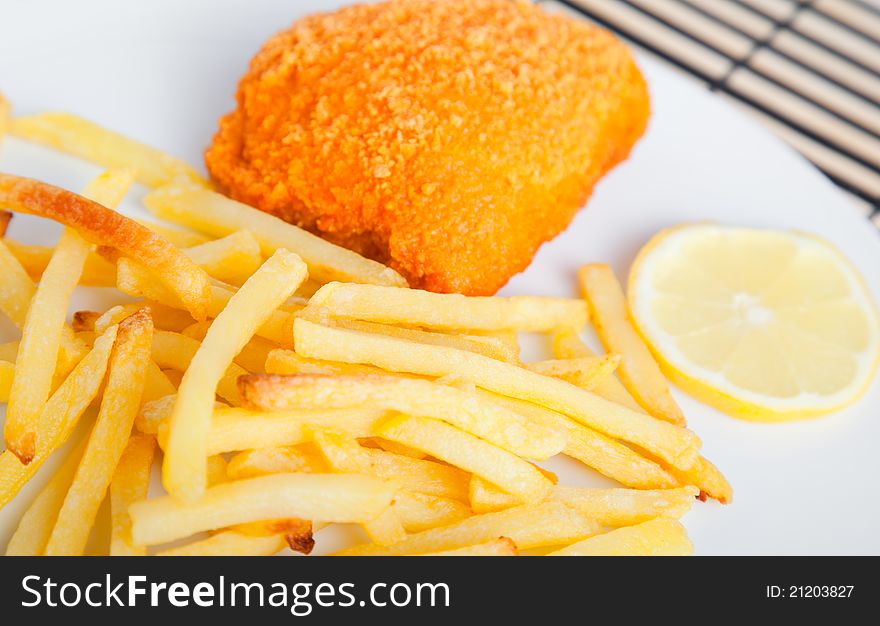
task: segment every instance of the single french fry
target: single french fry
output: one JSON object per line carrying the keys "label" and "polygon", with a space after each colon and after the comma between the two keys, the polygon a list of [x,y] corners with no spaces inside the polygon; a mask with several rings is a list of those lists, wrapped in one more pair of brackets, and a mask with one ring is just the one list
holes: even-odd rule
{"label": "single french fry", "polygon": [[546,556],[688,556],[693,554],[693,546],[689,539],[683,526],[676,520],[665,518],[657,518],[633,526],[629,526],[591,537],[549,554]]}
{"label": "single french fry", "polygon": [[[166,331],[156,331],[153,336],[152,357],[159,367],[167,369],[173,369],[183,372],[188,371],[200,348],[200,342],[180,334]],[[246,375],[247,371],[232,362],[223,373],[216,387],[216,393],[223,399],[236,405],[240,403],[240,395],[238,391],[237,380],[240,376]]]}
{"label": "single french fry", "polygon": [[23,465],[8,449],[0,453],[0,508],[6,505],[22,487],[38,470],[49,456],[66,442],[81,416],[100,390],[118,328],[114,326],[96,340],[93,348],[77,365],[46,403],[39,420],[36,454],[28,465]]}
{"label": "single french fry", "polygon": [[583,297],[589,304],[592,320],[599,337],[608,352],[620,354],[621,361],[618,373],[623,384],[641,406],[653,416],[677,425],[684,426],[686,422],[682,412],[670,393],[667,381],[654,357],[636,330],[631,321],[623,289],[609,266],[604,264],[589,264],[580,268],[578,274]]}
{"label": "single french fry", "polygon": [[562,453],[581,462],[602,474],[619,482],[625,486],[640,489],[670,488],[680,485],[679,481],[665,468],[653,459],[646,458],[643,454],[626,445],[596,431],[557,412],[535,404],[483,391],[477,392],[485,398],[517,412],[538,423],[544,423],[553,427],[567,429],[567,443]]}
{"label": "single french fry", "polygon": [[359,319],[378,323],[411,325],[440,330],[472,330],[483,331],[506,330],[545,332],[561,327],[583,327],[587,321],[587,310],[584,303],[575,299],[519,296],[511,297],[468,297],[457,294],[443,294],[397,287],[333,282],[325,285],[311,298],[310,305],[326,307],[334,317]]}
{"label": "single french fry", "polygon": [[344,474],[276,474],[218,485],[206,491],[200,499],[192,503],[183,502],[170,495],[133,504],[129,509],[133,522],[133,539],[137,544],[152,545],[173,541],[200,532],[255,521],[283,518],[295,518],[328,522],[359,523],[375,518],[390,505],[395,489],[393,484],[373,477]]}
{"label": "single french fry", "polygon": [[82,555],[99,508],[112,479],[117,465],[125,449],[141,400],[146,368],[149,358],[152,330],[152,322],[147,311],[142,310],[120,323],[108,370],[108,378],[98,415],[76,474],[61,509],[46,548],[46,556]]}
{"label": "single french fry", "polygon": [[438,557],[449,556],[453,557],[460,556],[466,557],[475,556],[483,557],[506,556],[518,556],[519,552],[514,542],[505,536],[500,538],[475,545],[444,551],[426,553],[413,556],[423,556]]}
{"label": "single french fry", "polygon": [[591,391],[606,378],[612,375],[620,361],[619,355],[604,355],[602,356],[560,360],[548,360],[525,364],[526,368],[533,372],[562,379],[584,389]]}
{"label": "single french fry", "polygon": [[131,519],[128,513],[128,506],[147,497],[156,442],[155,437],[148,435],[133,435],[129,440],[117,465],[110,484],[111,526],[110,556],[146,556],[146,547],[133,544],[131,537]]}
{"label": "single french fry", "polygon": [[186,188],[182,186],[171,186],[151,192],[144,199],[145,206],[157,216],[215,236],[221,236],[243,229],[251,231],[260,243],[264,255],[269,256],[279,249],[285,248],[296,251],[308,266],[310,276],[322,282],[333,280],[348,280],[378,284],[406,286],[406,280],[392,269],[325,240],[276,217],[206,189]]}
{"label": "single french fry", "polygon": [[311,305],[298,312],[297,316],[313,322],[363,332],[381,334],[425,344],[443,346],[466,350],[511,363],[519,363],[519,354],[518,345],[514,350],[509,343],[497,337],[480,335],[467,335],[454,332],[436,332],[353,319],[333,318],[329,310],[323,307]]}
{"label": "single french fry", "polygon": [[395,507],[390,506],[377,517],[362,524],[364,530],[368,536],[375,544],[382,545],[390,545],[404,539],[407,534],[396,513]]}
{"label": "single french fry", "polygon": [[163,482],[169,493],[187,501],[197,500],[204,490],[206,452],[215,392],[218,384],[235,356],[250,339],[256,330],[282,302],[289,297],[307,276],[306,267],[298,255],[279,249],[236,293],[214,321],[183,377],[170,423],[169,438],[163,465]]}
{"label": "single french fry", "polygon": [[379,546],[371,544],[357,546],[338,552],[338,556],[374,556],[409,555],[451,550],[487,542],[502,537],[508,537],[521,549],[567,544],[592,536],[601,531],[601,527],[570,507],[558,502],[547,502],[534,506],[521,506],[497,512],[473,516],[451,525],[412,534],[402,541],[390,546]]}
{"label": "single french fry", "polygon": [[136,260],[152,270],[161,282],[176,295],[186,308],[197,320],[205,318],[210,295],[208,274],[169,242],[130,219],[97,202],[71,192],[35,180],[0,173],[0,202],[14,210],[52,219],[78,231],[82,237],[95,244],[112,246],[122,254]]}
{"label": "single french fry", "polygon": [[471,516],[473,512],[467,504],[459,500],[435,496],[411,491],[401,490],[396,494],[393,506],[396,515],[405,531],[409,533],[421,532],[430,529],[449,525]]}
{"label": "single french fry", "polygon": [[238,382],[243,404],[250,409],[273,411],[279,410],[324,408],[333,409],[351,408],[366,405],[416,416],[440,419],[522,457],[545,460],[561,452],[565,445],[564,432],[541,424],[530,423],[518,414],[454,387],[423,380],[380,375],[356,376],[301,375],[287,376],[267,374],[242,376]]}
{"label": "single french fry", "polygon": [[152,188],[176,181],[207,185],[203,178],[185,162],[163,152],[77,116],[63,112],[46,112],[40,114],[13,118],[10,123],[9,132],[19,138],[43,144],[108,168],[126,168],[134,171],[138,181]]}
{"label": "single french fry", "polygon": [[551,500],[563,502],[605,526],[626,526],[640,523],[659,517],[674,519],[679,518],[689,511],[699,493],[699,489],[690,486],[669,489],[651,490],[582,488],[557,486],[551,496]]}
{"label": "single french fry", "polygon": [[283,535],[249,535],[234,531],[222,531],[204,539],[176,547],[157,552],[156,556],[168,557],[173,556],[269,556],[276,554],[288,546]]}
{"label": "single french fry", "polygon": [[414,458],[381,450],[362,447],[352,438],[329,431],[319,430],[314,433],[314,441],[335,472],[361,473],[396,480],[403,489],[444,498],[463,501],[467,499],[469,474],[461,469],[432,461]]}
{"label": "single french fry", "polygon": [[254,236],[248,230],[240,230],[223,237],[195,246],[184,249],[184,253],[207,272],[210,276],[224,282],[235,285],[240,285],[257,270],[262,263],[262,256],[259,244]]}
{"label": "single french fry", "polygon": [[520,367],[466,351],[409,342],[394,338],[323,326],[297,318],[294,323],[294,342],[297,353],[307,357],[355,363],[365,363],[393,371],[401,371],[431,376],[459,375],[485,389],[538,404],[562,413],[604,434],[636,444],[676,467],[687,469],[695,463],[699,456],[700,440],[693,432],[633,411],[566,382],[537,374]]}
{"label": "single french fry", "polygon": [[331,469],[323,456],[307,444],[301,444],[294,446],[273,447],[242,451],[232,457],[227,466],[227,475],[230,480],[238,480],[278,473],[327,473]]}
{"label": "single french fry", "polygon": [[[152,273],[145,267],[130,259],[121,258],[117,266],[117,288],[125,294],[135,297],[142,297],[152,301],[156,301],[173,308],[184,308],[179,299],[165,287],[154,279]],[[257,335],[278,343],[290,343],[290,326],[291,314],[281,310],[271,311],[269,316],[257,330]],[[216,318],[225,307],[236,292],[236,288],[213,283],[209,288],[209,299],[207,303],[207,317]]]}
{"label": "single french fry", "polygon": [[0,361],[0,402],[7,402],[9,398],[9,395],[13,380],[15,367],[14,363],[6,361]]}
{"label": "single french fry", "polygon": [[44,552],[59,512],[81,459],[85,444],[83,440],[71,451],[61,466],[42,489],[23,515],[15,532],[10,539],[6,549],[6,556],[41,556]]}
{"label": "single french fry", "polygon": [[11,387],[4,433],[7,448],[26,464],[34,457],[37,421],[51,390],[54,368],[45,365],[55,363],[58,357],[64,320],[72,292],[78,281],[89,247],[86,241],[71,229],[66,229],[56,249],[34,296],[26,318],[16,362],[15,376]]}
{"label": "single french fry", "polygon": [[554,485],[536,467],[513,454],[441,421],[419,417],[398,416],[378,425],[378,436],[416,448],[453,465],[482,477],[528,503],[539,502],[548,496]]}
{"label": "single french fry", "polygon": [[[53,248],[44,246],[22,244],[16,241],[7,239],[5,243],[33,281],[39,281],[45,271],[53,252]],[[79,284],[84,286],[99,287],[114,287],[116,283],[116,271],[114,265],[91,250],[86,258]]]}
{"label": "single french fry", "polygon": [[700,456],[695,464],[686,470],[682,470],[669,466],[661,461],[653,458],[650,454],[640,451],[643,455],[656,461],[673,476],[679,485],[686,486],[694,486],[700,489],[699,499],[704,501],[709,497],[717,500],[722,504],[732,503],[733,495],[733,489],[731,485],[717,467],[704,457]]}
{"label": "single french fry", "polygon": [[188,229],[184,229],[176,226],[173,227],[166,224],[162,224],[148,220],[136,218],[135,221],[152,231],[160,235],[177,247],[183,249],[203,244],[212,240],[212,238],[200,233]]}

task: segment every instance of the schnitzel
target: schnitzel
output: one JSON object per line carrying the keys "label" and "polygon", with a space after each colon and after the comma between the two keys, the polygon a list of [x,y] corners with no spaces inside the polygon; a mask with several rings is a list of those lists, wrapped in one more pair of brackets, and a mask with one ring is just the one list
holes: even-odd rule
{"label": "schnitzel", "polygon": [[270,39],[253,59],[238,88],[236,109],[221,119],[219,129],[205,157],[215,183],[228,195],[393,267],[415,288],[489,296],[527,266],[540,245],[564,230],[605,173],[625,158],[646,127],[650,106],[645,82],[626,47],[606,30],[562,16],[550,16],[531,3],[514,0],[395,0],[305,17]]}

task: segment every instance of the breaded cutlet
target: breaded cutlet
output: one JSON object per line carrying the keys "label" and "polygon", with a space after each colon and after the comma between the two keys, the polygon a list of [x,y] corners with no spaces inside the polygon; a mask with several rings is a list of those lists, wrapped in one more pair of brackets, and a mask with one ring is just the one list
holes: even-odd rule
{"label": "breaded cutlet", "polygon": [[513,0],[399,0],[379,4],[356,6],[303,18],[270,39],[254,59],[238,87],[237,108],[223,118],[205,159],[213,179],[227,194],[395,268],[416,288],[473,295],[491,295],[530,263],[539,246],[564,230],[602,176],[627,156],[646,126],[650,107],[645,83],[627,48],[606,30],[562,16],[550,16],[531,3]]}

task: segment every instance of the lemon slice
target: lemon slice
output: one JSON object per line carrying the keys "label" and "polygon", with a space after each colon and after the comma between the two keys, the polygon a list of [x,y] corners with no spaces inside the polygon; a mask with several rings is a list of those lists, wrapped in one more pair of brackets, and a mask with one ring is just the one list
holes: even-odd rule
{"label": "lemon slice", "polygon": [[856,269],[830,244],[816,237],[794,232],[762,230],[695,224],[661,231],[640,251],[629,277],[629,304],[635,325],[657,357],[669,378],[690,394],[736,417],[759,421],[778,421],[822,415],[852,403],[865,391],[876,370],[880,353],[880,322],[869,293]]}

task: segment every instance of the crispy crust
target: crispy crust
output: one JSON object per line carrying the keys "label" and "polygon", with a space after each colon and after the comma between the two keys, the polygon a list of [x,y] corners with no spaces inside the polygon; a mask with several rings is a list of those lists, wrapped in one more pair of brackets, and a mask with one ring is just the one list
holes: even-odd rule
{"label": "crispy crust", "polygon": [[172,290],[196,320],[206,319],[207,306],[211,300],[209,276],[167,240],[127,217],[75,193],[36,180],[0,173],[0,204],[13,210],[52,219],[77,230],[84,238],[98,245],[109,246],[147,266]]}
{"label": "crispy crust", "polygon": [[205,159],[213,179],[233,197],[399,270],[414,288],[489,296],[529,264],[538,247],[564,230],[605,172],[624,159],[645,128],[650,108],[645,83],[627,48],[609,33],[585,22],[549,15],[528,2],[503,0],[408,0],[356,6],[303,18],[265,43],[239,84],[237,109],[224,117]]}

